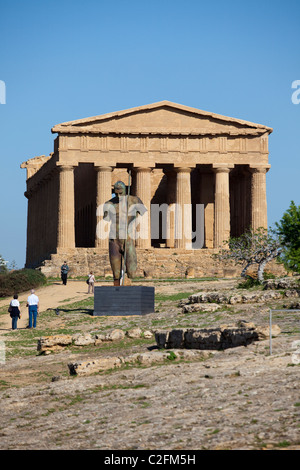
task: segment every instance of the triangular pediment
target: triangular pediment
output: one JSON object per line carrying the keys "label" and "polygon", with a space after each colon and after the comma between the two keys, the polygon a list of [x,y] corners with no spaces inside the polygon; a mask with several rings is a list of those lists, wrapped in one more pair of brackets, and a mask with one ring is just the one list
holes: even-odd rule
{"label": "triangular pediment", "polygon": [[181,105],[167,101],[160,102],[151,104],[126,110],[78,120],[71,121],[56,125],[52,129],[52,133],[90,133],[145,134],[181,134],[185,135],[194,134],[260,134],[273,132],[271,128],[265,126],[234,118],[224,116]]}

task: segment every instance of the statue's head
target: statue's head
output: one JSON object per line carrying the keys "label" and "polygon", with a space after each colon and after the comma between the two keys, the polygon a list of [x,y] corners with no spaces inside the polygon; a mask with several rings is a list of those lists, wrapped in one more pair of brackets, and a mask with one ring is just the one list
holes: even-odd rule
{"label": "statue's head", "polygon": [[125,184],[121,181],[117,181],[114,185],[114,193],[118,196],[125,196],[126,194],[126,188]]}

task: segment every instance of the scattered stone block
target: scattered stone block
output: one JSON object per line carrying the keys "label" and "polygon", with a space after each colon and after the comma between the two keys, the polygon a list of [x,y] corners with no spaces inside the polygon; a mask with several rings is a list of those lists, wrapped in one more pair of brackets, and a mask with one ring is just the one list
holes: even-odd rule
{"label": "scattered stone block", "polygon": [[90,375],[99,372],[114,368],[120,367],[124,362],[124,358],[120,357],[104,357],[100,359],[89,360],[81,362],[69,363],[68,366],[70,374],[79,376]]}
{"label": "scattered stone block", "polygon": [[202,312],[213,312],[219,309],[220,307],[219,305],[214,303],[210,304],[194,303],[193,304],[187,305],[183,305],[182,309],[182,313]]}
{"label": "scattered stone block", "polygon": [[142,332],[141,328],[140,328],[136,327],[138,328],[133,328],[129,330],[126,332],[126,336],[128,336],[130,338],[140,338],[142,336]]}
{"label": "scattered stone block", "polygon": [[[226,294],[222,292],[210,292],[198,293],[191,295],[186,303],[183,302],[179,305],[182,306],[185,312],[191,311],[195,311],[194,308],[199,308],[198,305],[203,303],[208,304],[227,304],[234,305],[240,303],[253,303],[266,302],[272,300],[277,300],[283,298],[283,293],[275,290],[271,290],[267,292],[257,291],[253,292],[235,293]],[[197,307],[186,307],[191,305],[197,305]]]}
{"label": "scattered stone block", "polygon": [[74,335],[73,334],[72,340],[73,338],[73,344],[77,346],[83,346],[87,345],[94,344],[95,340],[92,336],[91,334],[83,334],[79,333]]}
{"label": "scattered stone block", "polygon": [[192,266],[188,266],[185,272],[185,276],[187,279],[194,278],[195,278],[195,268]]}
{"label": "scattered stone block", "polygon": [[300,302],[294,302],[287,308],[292,309],[300,309]]}
{"label": "scattered stone block", "polygon": [[172,351],[158,351],[132,354],[126,357],[104,357],[100,359],[84,361],[82,362],[69,363],[68,366],[70,375],[85,376],[105,371],[106,370],[120,367],[124,364],[150,366],[157,364],[161,364],[169,360],[175,361],[179,361],[183,360],[192,361],[204,360],[210,357],[212,353],[211,351],[183,350],[172,349]]}
{"label": "scattered stone block", "polygon": [[168,349],[179,348],[202,350],[221,350],[241,346],[245,346],[255,341],[258,341],[259,337],[255,328],[241,327],[230,327],[224,326],[213,329],[190,329],[182,330],[160,331],[156,332],[155,339],[158,347]]}
{"label": "scattered stone block", "polygon": [[237,326],[239,327],[252,328],[256,328],[256,325],[252,322],[250,322],[246,320],[240,320],[237,322]]}
{"label": "scattered stone block", "polygon": [[[259,326],[255,328],[258,335],[259,340],[264,340],[269,339],[270,335],[270,330],[269,326]],[[281,332],[281,330],[279,326],[277,325],[272,325],[272,331],[271,329],[272,337],[277,337]]]}
{"label": "scattered stone block", "polygon": [[213,292],[207,292],[203,293],[199,293],[193,294],[188,298],[190,304],[197,303],[228,303],[229,299],[229,296],[224,294],[225,293]]}
{"label": "scattered stone block", "polygon": [[153,363],[163,363],[167,358],[167,354],[163,354],[158,352],[145,352],[147,353],[138,354],[136,358],[136,362],[143,365],[150,365]]}
{"label": "scattered stone block", "polygon": [[115,329],[113,330],[105,336],[105,340],[108,341],[110,341],[121,340],[125,338],[125,334],[123,330],[119,329]]}
{"label": "scattered stone block", "polygon": [[243,299],[242,300],[242,295],[236,294],[232,295],[229,299],[229,304],[234,305],[238,303],[242,303]]}
{"label": "scattered stone block", "polygon": [[285,292],[285,297],[299,297],[299,294],[300,290],[294,289],[287,289]]}
{"label": "scattered stone block", "polygon": [[106,335],[102,334],[96,334],[95,337],[95,345],[102,343],[104,340],[105,342]]}
{"label": "scattered stone block", "polygon": [[153,337],[153,333],[149,330],[145,330],[147,331],[144,331],[143,336],[145,339],[151,339]]}
{"label": "scattered stone block", "polygon": [[76,346],[84,346],[94,344],[95,346],[101,344],[102,342],[119,341],[125,338],[125,334],[129,338],[143,338],[150,339],[155,335],[149,330],[143,331],[139,328],[134,328],[125,332],[120,329],[115,329],[106,335],[102,334],[97,334],[93,335],[89,333],[77,333],[73,335],[57,335],[42,337],[38,340],[37,349],[40,353],[47,354],[58,351],[67,346],[72,344]]}
{"label": "scattered stone block", "polygon": [[73,340],[71,335],[51,335],[53,336],[48,336],[39,338],[38,340],[37,347],[37,351],[41,352],[42,353],[48,353],[52,351],[56,351],[62,348],[71,344]]}
{"label": "scattered stone block", "polygon": [[289,278],[271,279],[264,281],[263,285],[265,290],[272,289],[300,289],[300,281],[299,283],[300,277],[295,277],[297,278]]}

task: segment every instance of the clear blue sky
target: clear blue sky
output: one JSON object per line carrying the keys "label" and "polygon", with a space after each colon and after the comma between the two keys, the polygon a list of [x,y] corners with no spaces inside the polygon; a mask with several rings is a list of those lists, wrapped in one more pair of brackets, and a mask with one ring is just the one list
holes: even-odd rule
{"label": "clear blue sky", "polygon": [[292,82],[300,79],[300,4],[299,0],[206,1],[198,0],[84,0],[40,0],[33,1],[0,0],[0,79],[6,83],[6,104],[0,104],[0,211],[1,215],[0,254],[10,262],[14,259],[20,268],[25,263],[27,201],[23,194],[26,189],[26,171],[20,169],[20,164],[28,158],[52,152],[54,136],[50,131],[52,126],[61,122],[97,115],[160,101],[167,100],[208,111],[267,125],[275,129],[269,140],[271,169],[267,176],[269,226],[280,219],[292,200],[299,206],[300,146],[300,106],[292,103]]}

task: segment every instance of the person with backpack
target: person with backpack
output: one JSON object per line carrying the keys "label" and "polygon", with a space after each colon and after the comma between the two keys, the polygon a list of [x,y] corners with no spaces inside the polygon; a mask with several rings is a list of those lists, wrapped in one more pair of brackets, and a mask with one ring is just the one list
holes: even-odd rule
{"label": "person with backpack", "polygon": [[20,304],[18,300],[18,296],[16,293],[13,298],[13,300],[11,300],[9,308],[10,317],[12,318],[12,330],[16,330],[17,328],[17,322],[19,318],[21,318]]}
{"label": "person with backpack", "polygon": [[94,293],[94,289],[95,277],[92,271],[91,271],[89,275],[88,276],[88,281],[87,279],[88,287],[88,292],[89,294],[91,289],[91,293]]}

